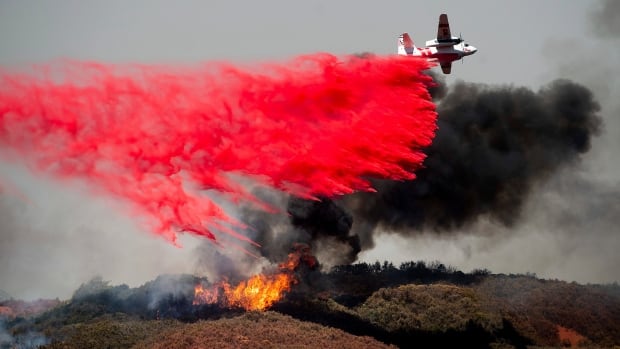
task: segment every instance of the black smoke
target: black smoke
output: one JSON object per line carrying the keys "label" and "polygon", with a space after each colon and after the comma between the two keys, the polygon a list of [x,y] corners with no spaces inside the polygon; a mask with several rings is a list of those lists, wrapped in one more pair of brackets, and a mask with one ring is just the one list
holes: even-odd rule
{"label": "black smoke", "polygon": [[[273,262],[280,262],[286,259],[292,245],[296,243],[305,243],[316,253],[326,252],[321,261],[331,264],[347,264],[356,260],[358,254],[361,250],[358,237],[349,235],[353,224],[353,219],[350,213],[330,199],[324,198],[317,200],[307,200],[290,196],[286,198],[286,202],[281,205],[286,207],[286,214],[275,214],[248,208],[244,209],[244,219],[253,229],[252,239],[260,245],[256,252]],[[327,251],[332,248],[338,249],[338,251]],[[326,262],[326,258],[332,259]]]}
{"label": "black smoke", "polygon": [[[373,234],[378,230],[407,235],[431,231],[447,233],[466,227],[483,217],[509,227],[519,221],[522,207],[535,185],[543,182],[560,169],[578,162],[581,155],[589,150],[592,137],[597,134],[601,126],[599,107],[590,90],[579,84],[566,80],[556,80],[536,91],[525,87],[497,86],[459,82],[447,88],[442,78],[435,77],[437,84],[430,89],[438,110],[438,129],[433,143],[425,152],[428,156],[414,181],[373,180],[377,193],[359,193],[335,199],[306,200],[281,196],[277,199],[288,214],[275,214],[244,207],[242,218],[252,229],[251,238],[262,246],[254,251],[272,262],[284,261],[293,243],[302,242],[310,245],[322,264],[333,265],[350,263],[356,260],[358,252],[373,247]],[[273,197],[263,195],[264,199],[273,202]]]}
{"label": "black smoke", "polygon": [[417,180],[401,182],[380,180],[374,182],[377,193],[360,193],[344,198],[341,203],[354,213],[354,232],[361,234],[362,247],[372,246],[372,233],[378,225],[387,231],[413,235],[421,230],[450,231],[464,227],[483,216],[507,226],[513,225],[520,217],[520,211],[534,184],[547,178],[557,170],[578,160],[580,155],[588,151],[592,137],[600,130],[599,106],[588,88],[567,80],[556,80],[536,91],[524,87],[496,86],[459,82],[452,86],[444,97],[438,100],[438,128],[434,142],[426,151],[428,155],[423,168],[417,172]]}

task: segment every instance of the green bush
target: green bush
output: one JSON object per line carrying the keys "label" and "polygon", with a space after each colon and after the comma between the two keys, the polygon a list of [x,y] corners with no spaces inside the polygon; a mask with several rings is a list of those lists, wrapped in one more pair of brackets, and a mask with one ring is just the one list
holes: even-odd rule
{"label": "green bush", "polygon": [[383,288],[371,295],[357,310],[360,316],[392,332],[418,330],[436,332],[444,332],[448,330],[464,330],[469,324],[474,323],[490,331],[497,328],[501,327],[501,318],[498,314],[485,311],[474,290],[470,288],[441,284],[431,285],[405,285],[394,288]]}

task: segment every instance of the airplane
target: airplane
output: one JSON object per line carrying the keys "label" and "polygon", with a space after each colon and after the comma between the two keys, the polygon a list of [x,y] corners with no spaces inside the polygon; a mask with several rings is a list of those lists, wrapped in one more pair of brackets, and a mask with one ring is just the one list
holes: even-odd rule
{"label": "airplane", "polygon": [[426,41],[426,47],[421,48],[417,48],[410,37],[408,33],[404,33],[399,36],[398,45],[398,55],[424,57],[430,61],[439,63],[444,74],[450,74],[451,70],[452,62],[473,54],[477,52],[477,48],[464,42],[462,37],[455,37],[451,35],[447,14],[441,14],[439,17],[437,36],[435,39]]}

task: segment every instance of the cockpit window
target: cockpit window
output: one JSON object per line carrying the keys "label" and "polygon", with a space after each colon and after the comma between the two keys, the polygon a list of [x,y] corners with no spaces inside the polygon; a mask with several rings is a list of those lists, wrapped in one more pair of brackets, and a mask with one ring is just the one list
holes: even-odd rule
{"label": "cockpit window", "polygon": [[470,45],[467,43],[465,43],[465,46],[468,47]]}

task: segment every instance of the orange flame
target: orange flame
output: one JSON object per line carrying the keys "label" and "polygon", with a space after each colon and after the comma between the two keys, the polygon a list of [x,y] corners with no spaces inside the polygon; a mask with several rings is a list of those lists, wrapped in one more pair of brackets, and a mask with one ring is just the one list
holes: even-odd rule
{"label": "orange flame", "polygon": [[285,291],[290,291],[291,284],[294,279],[293,275],[285,273],[279,273],[279,274],[268,276],[261,274],[255,275],[245,282],[242,282],[233,289],[224,287],[224,290],[229,307],[239,306],[249,310],[265,310],[276,302],[281,299]]}
{"label": "orange flame", "polygon": [[193,305],[208,304],[212,304],[217,303],[219,296],[218,288],[214,288],[210,290],[203,287],[201,283],[195,286],[195,291],[194,296]]}
{"label": "orange flame", "polygon": [[271,275],[260,274],[253,276],[246,281],[242,281],[238,285],[234,287],[226,281],[222,281],[213,285],[211,288],[205,288],[200,284],[196,285],[193,303],[194,305],[207,304],[221,304],[228,307],[241,307],[247,310],[257,310],[261,311],[270,307],[282,298],[285,292],[290,291],[291,285],[297,281],[293,273],[302,259],[309,266],[314,267],[316,263],[315,257],[309,256],[309,249],[304,245],[294,245],[295,252],[289,254],[287,261],[279,265],[281,272]]}

